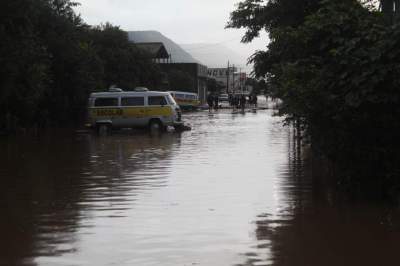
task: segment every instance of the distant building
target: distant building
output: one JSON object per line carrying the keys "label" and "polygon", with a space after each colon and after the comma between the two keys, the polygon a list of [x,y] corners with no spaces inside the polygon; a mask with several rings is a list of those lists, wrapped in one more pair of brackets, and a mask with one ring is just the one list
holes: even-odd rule
{"label": "distant building", "polygon": [[129,40],[137,47],[148,52],[154,62],[159,63],[159,65],[163,71],[168,74],[175,70],[188,75],[191,80],[187,87],[176,88],[172,87],[169,81],[169,77],[165,79],[163,86],[159,89],[163,90],[180,91],[178,90],[197,93],[201,102],[205,104],[207,93],[207,67],[203,65],[198,61],[192,57],[177,44],[160,33],[153,31],[130,31],[128,34]]}
{"label": "distant building", "polygon": [[159,32],[155,31],[128,31],[128,37],[130,42],[137,43],[162,43],[164,46],[168,54],[169,54],[170,62],[179,63],[201,63],[194,58],[186,51],[179,45],[172,40],[165,36]]}
{"label": "distant building", "polygon": [[208,77],[210,78],[214,78],[218,83],[223,84],[225,93],[241,93],[239,92],[249,93],[248,88],[249,90],[249,88],[245,86],[245,83],[247,78],[247,74],[244,72],[240,73],[237,72],[237,68],[235,67],[230,67],[228,73],[228,68],[209,68],[208,71]]}

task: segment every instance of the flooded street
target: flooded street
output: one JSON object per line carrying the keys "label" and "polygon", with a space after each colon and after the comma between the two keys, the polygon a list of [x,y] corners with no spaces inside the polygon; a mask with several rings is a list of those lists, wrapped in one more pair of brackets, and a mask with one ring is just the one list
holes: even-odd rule
{"label": "flooded street", "polygon": [[0,179],[1,184],[0,203],[0,265],[44,265],[48,266],[107,265],[171,266],[188,265],[236,266],[241,265],[398,265],[400,233],[399,209],[377,204],[357,202],[337,196],[332,185],[323,178],[311,177],[310,159],[304,159],[297,148],[290,128],[281,126],[281,119],[268,110],[242,115],[223,110],[216,113],[201,112],[185,114],[184,118],[194,130],[181,133],[170,132],[160,136],[150,136],[145,133],[118,133],[108,137],[99,137],[87,134],[72,134],[67,137],[44,137],[37,139],[0,139],[1,158]]}

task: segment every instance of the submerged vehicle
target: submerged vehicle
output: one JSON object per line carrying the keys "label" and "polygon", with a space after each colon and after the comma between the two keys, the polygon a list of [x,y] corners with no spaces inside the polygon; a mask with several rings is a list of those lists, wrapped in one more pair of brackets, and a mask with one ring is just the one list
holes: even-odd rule
{"label": "submerged vehicle", "polygon": [[143,128],[147,127],[151,129],[166,129],[167,126],[173,126],[178,129],[183,126],[180,108],[172,97],[169,92],[148,91],[147,89],[141,88],[136,91],[124,91],[121,89],[113,88],[106,92],[91,93],[89,99],[89,105],[88,109],[90,127],[107,132],[113,128]]}
{"label": "submerged vehicle", "polygon": [[199,107],[200,103],[197,93],[188,92],[178,91],[169,91],[169,92],[175,100],[180,107],[185,110],[195,110]]}

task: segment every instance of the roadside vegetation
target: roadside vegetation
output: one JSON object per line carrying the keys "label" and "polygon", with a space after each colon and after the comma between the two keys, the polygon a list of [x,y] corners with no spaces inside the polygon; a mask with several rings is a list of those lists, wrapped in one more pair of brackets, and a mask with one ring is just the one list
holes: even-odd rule
{"label": "roadside vegetation", "polygon": [[400,157],[399,142],[400,126],[400,25],[396,20],[397,14],[392,11],[393,1],[381,1],[382,9],[378,9],[378,1],[343,0],[339,1],[317,0],[276,0],[272,1],[254,0],[245,0],[238,4],[237,9],[232,13],[228,27],[247,29],[242,41],[250,42],[264,30],[268,32],[270,41],[265,50],[257,52],[251,59],[255,66],[254,70],[257,77],[266,79],[270,96],[281,99],[280,114],[290,121],[299,122],[305,138],[312,145],[314,152],[325,157],[334,164],[340,179],[340,183],[352,188],[373,187],[377,196],[393,195],[399,193]]}
{"label": "roadside vegetation", "polygon": [[12,132],[20,128],[44,127],[70,125],[82,119],[84,114],[89,91],[103,90],[114,84],[127,88],[133,88],[137,86],[156,86],[162,79],[162,74],[158,66],[152,62],[144,52],[138,50],[128,41],[127,34],[117,27],[107,23],[103,25],[93,27],[88,25],[74,12],[73,7],[77,4],[68,0],[5,0],[0,3],[0,112],[0,132]]}

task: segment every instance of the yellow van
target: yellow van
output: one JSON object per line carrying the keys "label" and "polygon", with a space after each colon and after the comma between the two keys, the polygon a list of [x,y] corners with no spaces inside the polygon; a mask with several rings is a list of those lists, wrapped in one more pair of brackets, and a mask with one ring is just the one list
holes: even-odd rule
{"label": "yellow van", "polygon": [[183,109],[188,110],[195,110],[199,107],[200,103],[198,96],[196,93],[187,92],[179,91],[169,91],[169,92],[175,100],[179,106]]}
{"label": "yellow van", "polygon": [[90,126],[98,130],[104,131],[108,131],[112,128],[125,128],[148,127],[151,129],[166,129],[167,126],[173,126],[176,128],[182,127],[183,123],[181,117],[181,110],[171,95],[167,92],[148,91],[147,89],[142,88],[136,91],[124,91],[121,89],[113,88],[106,92],[91,93],[89,99],[89,105],[88,110]]}

